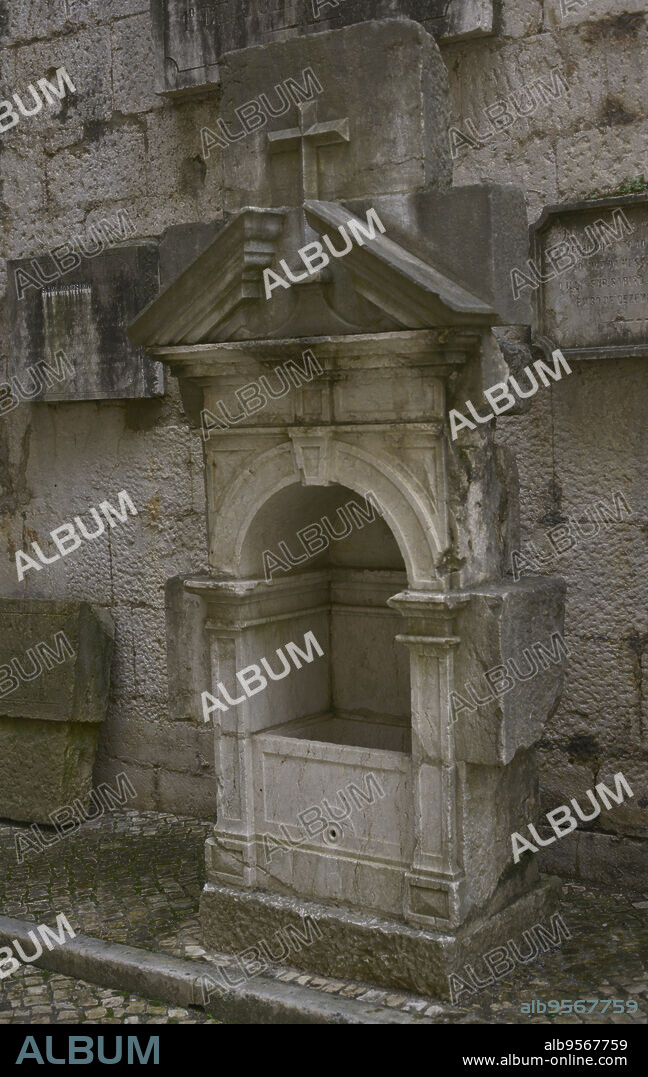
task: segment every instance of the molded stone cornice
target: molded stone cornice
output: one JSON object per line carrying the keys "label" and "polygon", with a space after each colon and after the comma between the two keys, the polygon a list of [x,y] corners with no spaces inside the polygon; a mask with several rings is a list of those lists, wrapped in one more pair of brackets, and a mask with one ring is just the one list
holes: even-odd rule
{"label": "molded stone cornice", "polygon": [[128,335],[134,343],[147,347],[163,344],[199,343],[208,339],[218,325],[231,316],[240,305],[259,298],[263,295],[263,270],[271,265],[276,257],[278,243],[285,223],[285,211],[248,208],[242,210],[222,230],[208,249],[138,316],[128,329]]}
{"label": "molded stone cornice", "polygon": [[320,361],[329,369],[343,370],[348,365],[372,368],[379,364],[381,368],[409,366],[434,366],[434,375],[445,375],[465,363],[478,353],[480,335],[473,328],[450,328],[333,336],[320,336],[189,345],[168,345],[148,348],[150,354],[160,361],[169,364],[172,373],[182,377],[209,378],[237,368],[241,363],[253,361],[271,364],[291,358],[299,359],[306,348],[312,348]]}

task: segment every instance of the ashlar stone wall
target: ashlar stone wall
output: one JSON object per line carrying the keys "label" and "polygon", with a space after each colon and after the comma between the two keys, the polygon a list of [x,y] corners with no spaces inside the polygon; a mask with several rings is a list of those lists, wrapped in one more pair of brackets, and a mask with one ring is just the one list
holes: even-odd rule
{"label": "ashlar stone wall", "polygon": [[[200,719],[198,686],[190,676],[188,653],[202,638],[195,614],[182,598],[179,577],[206,570],[205,501],[201,440],[185,421],[175,379],[168,379],[167,395],[158,400],[22,404],[0,420],[0,590],[3,595],[83,599],[110,610],[117,624],[111,701],[100,744],[96,780],[107,780],[125,768],[139,792],[139,806],[208,816],[213,813],[211,735]],[[549,811],[622,769],[636,796],[592,824],[591,832],[557,841],[544,855],[555,868],[592,878],[637,880],[648,811],[645,668],[648,639],[646,549],[648,494],[645,484],[647,375],[641,359],[582,362],[569,377],[537,395],[525,415],[501,418],[497,434],[517,455],[521,486],[522,550],[530,543],[547,553],[546,530],[567,518],[585,516],[592,502],[623,492],[633,515],[538,569],[564,575],[568,582],[567,640],[571,653],[564,696],[542,742],[544,807]],[[0,136],[1,300],[7,295],[6,262],[49,249],[123,209],[133,223],[135,239],[155,239],[172,226],[217,220],[221,214],[220,149],[201,155],[201,127],[214,128],[219,117],[219,88],[179,100],[158,96],[149,0],[0,0],[0,88],[2,100],[64,65],[78,91]],[[537,0],[501,0],[497,35],[441,45],[450,74],[455,130],[486,136],[494,123],[502,132],[456,148],[455,184],[487,179],[519,184],[526,192],[531,222],[546,204],[615,192],[624,181],[648,173],[645,66],[648,6],[637,0]],[[137,518],[17,585],[14,552],[47,537],[52,529],[125,488],[140,511]],[[7,305],[0,304],[0,372],[3,382],[11,353]],[[514,107],[537,82],[538,108],[519,118]],[[167,654],[167,619],[184,646]],[[167,272],[176,256],[169,234]]]}
{"label": "ashlar stone wall", "polygon": [[[561,574],[567,581],[566,640],[570,650],[563,697],[547,728],[541,748],[541,793],[544,812],[584,796],[586,790],[622,771],[635,794],[622,805],[543,851],[545,864],[561,873],[614,882],[621,878],[645,887],[648,873],[645,838],[648,819],[648,721],[646,682],[648,667],[648,496],[646,415],[648,408],[648,369],[645,359],[595,360],[574,364],[573,374],[535,397],[527,412],[498,422],[498,438],[515,452],[519,471],[523,555],[539,553],[546,562],[530,572]],[[467,134],[466,117],[483,137],[503,126],[482,144],[455,149],[455,184],[487,179],[518,183],[526,192],[530,223],[538,219],[544,205],[608,195],[648,172],[648,87],[645,76],[648,47],[648,5],[637,0],[529,0],[503,1],[498,37],[441,46],[451,79],[454,127]],[[615,493],[621,493],[633,511],[591,537],[579,539],[574,527],[558,546],[575,545],[561,554],[554,552],[546,532],[567,520],[581,520],[584,533],[594,505],[603,499],[611,508]],[[529,90],[540,104],[532,114],[520,117],[516,107],[530,109]],[[537,92],[539,78],[547,90]]]}

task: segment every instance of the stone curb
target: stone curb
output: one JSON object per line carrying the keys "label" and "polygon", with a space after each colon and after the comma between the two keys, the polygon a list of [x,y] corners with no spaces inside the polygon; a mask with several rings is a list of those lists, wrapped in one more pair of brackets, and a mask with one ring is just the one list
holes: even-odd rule
{"label": "stone curb", "polygon": [[[235,988],[224,990],[204,1004],[201,982],[205,976],[215,972],[214,966],[155,953],[143,949],[93,938],[79,934],[50,951],[45,946],[42,955],[33,965],[92,983],[183,1006],[198,1006],[225,1023],[263,1024],[432,1024],[431,1020],[394,1011],[356,1000],[333,997],[296,985],[257,979]],[[28,932],[37,927],[37,923],[0,916],[0,943],[8,945],[16,938],[27,954],[34,949]]]}

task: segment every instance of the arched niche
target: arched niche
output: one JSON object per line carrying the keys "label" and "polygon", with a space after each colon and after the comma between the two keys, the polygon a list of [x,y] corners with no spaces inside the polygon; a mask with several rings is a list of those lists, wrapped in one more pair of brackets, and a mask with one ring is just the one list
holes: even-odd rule
{"label": "arched niche", "polygon": [[[426,484],[415,477],[414,469],[395,455],[368,444],[364,447],[337,438],[327,432],[293,433],[290,441],[254,456],[224,491],[213,488],[209,524],[212,573],[243,579],[250,574],[245,568],[253,523],[273,496],[296,484],[305,489],[316,488],[323,503],[328,504],[324,490],[335,483],[365,497],[372,496],[393,536],[405,566],[408,588],[434,591],[444,589],[435,567],[447,544],[447,524],[443,508],[445,504],[445,481],[442,454],[437,444],[430,441],[412,447],[412,452],[424,457]],[[314,521],[322,515],[316,507]]]}
{"label": "arched niche", "polygon": [[258,716],[252,721],[256,731],[271,729],[289,737],[408,753],[411,747],[411,717],[409,653],[394,640],[403,627],[401,614],[387,606],[388,599],[408,586],[405,563],[394,536],[374,502],[341,485],[303,486],[296,482],[271,495],[256,513],[240,546],[239,568],[243,578],[263,580],[264,605],[269,614],[252,628],[254,643],[246,648],[248,654],[264,655],[277,671],[282,667],[275,650],[287,641],[302,642],[307,631],[313,632],[325,654],[284,680],[271,683],[267,691],[258,697]]}

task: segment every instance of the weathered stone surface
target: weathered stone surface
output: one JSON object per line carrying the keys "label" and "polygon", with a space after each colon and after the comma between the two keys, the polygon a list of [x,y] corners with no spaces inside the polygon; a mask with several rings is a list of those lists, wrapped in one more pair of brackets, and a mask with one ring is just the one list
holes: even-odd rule
{"label": "weathered stone surface", "polygon": [[[75,105],[26,120],[1,138],[3,248],[14,259],[37,249],[41,233],[50,247],[124,206],[131,213],[141,238],[159,234],[172,223],[211,220],[221,213],[220,149],[200,167],[200,127],[215,126],[220,112],[216,94],[153,105],[149,46],[139,20],[148,20],[149,0],[62,0],[57,4],[41,0],[0,3],[2,97],[22,89],[22,71],[39,78],[57,57],[67,64],[80,89]],[[101,757],[101,779],[125,768],[135,777],[143,806],[162,808],[155,767],[138,763],[158,720],[166,720],[167,673],[160,660],[159,625],[166,578],[206,568],[202,447],[200,435],[185,428],[174,378],[164,401],[17,408],[0,421],[2,527],[12,550],[23,545],[24,524],[44,535],[68,516],[71,497],[79,513],[107,495],[117,457],[124,485],[152,504],[142,541],[120,544],[117,557],[101,539],[26,582],[28,593],[40,592],[89,599],[115,611],[121,692],[116,692],[108,715],[122,731],[121,714],[137,715],[138,728],[121,760]],[[644,468],[645,360],[629,358],[578,364],[579,373],[532,399],[527,414],[507,417],[497,424],[497,443],[506,445],[519,466],[523,541],[537,541],[557,519],[621,488],[638,512],[612,546],[606,532],[537,570],[562,574],[570,581],[568,643],[574,631],[568,708],[561,702],[547,729],[552,754],[541,780],[546,792],[572,780],[573,768],[557,768],[565,738],[591,731],[604,757],[626,733],[636,757],[645,762],[646,694],[645,496]],[[454,163],[456,183],[515,182],[523,188],[532,221],[546,205],[612,192],[645,170],[645,0],[588,0],[560,19],[560,0],[505,0],[496,36],[452,43],[439,39],[452,90],[453,125],[462,130],[468,117],[484,132],[483,110],[559,68],[570,84],[570,94],[519,120],[478,149],[465,148]],[[467,479],[464,500],[492,511],[480,449],[461,450]],[[132,628],[131,604],[156,612],[154,662],[132,658],[131,641],[143,648],[142,623]],[[619,856],[608,873],[603,837],[588,859],[588,870],[617,884],[632,862]],[[0,381],[11,351],[5,307],[0,328]],[[11,557],[4,557],[3,594],[15,593],[15,571]],[[121,711],[134,683],[140,693],[132,710]],[[339,4],[339,16],[358,7],[353,1]],[[323,27],[335,8],[323,8],[318,23]],[[0,291],[6,288],[5,262],[0,259]],[[544,8],[545,26],[538,25],[538,9]],[[148,676],[135,679],[135,662]],[[110,87],[117,111],[110,113]]]}
{"label": "weathered stone surface", "polygon": [[[603,832],[578,830],[538,852],[544,871],[558,872],[562,875],[585,881],[596,879],[608,887],[618,886],[621,879],[630,889],[642,892],[648,887],[648,865],[645,840],[641,840]],[[545,839],[553,833],[546,828],[538,832]]]}
{"label": "weathered stone surface", "polygon": [[523,38],[528,35],[537,33],[542,26],[543,12],[543,0],[516,0],[514,4],[508,3],[502,4],[500,16],[501,20],[500,27],[503,36],[517,38]]}
{"label": "weathered stone surface", "polygon": [[[496,916],[484,921],[476,920],[454,936],[418,929],[373,916],[366,916],[337,908],[259,892],[246,893],[229,887],[208,885],[202,893],[201,908],[205,944],[211,948],[242,952],[262,939],[271,939],[279,929],[296,932],[309,943],[290,953],[290,963],[296,967],[394,988],[421,992],[445,999],[450,995],[448,976],[451,972],[460,973],[464,965],[480,953],[519,936],[533,922],[546,922],[555,909],[558,895],[556,880],[546,880],[523,897],[505,905]],[[311,926],[317,924],[318,934]]]}
{"label": "weathered stone surface", "polygon": [[[302,39],[280,41],[227,55],[222,62],[223,85],[220,114],[232,135],[241,131],[236,109],[263,94],[275,101],[274,87],[290,78],[305,86],[304,68],[310,67],[322,90],[310,86],[309,123],[332,124],[348,119],[349,141],[329,141],[313,151],[317,157],[317,189],[306,196],[333,201],[450,185],[451,174],[450,149],[447,136],[448,99],[447,76],[436,41],[416,22],[387,20],[319,34],[309,39],[306,57]],[[245,206],[299,206],[305,201],[297,148],[271,152],[267,135],[297,128],[299,121],[296,95],[283,115],[269,119],[265,125],[223,149],[224,209],[231,213]],[[364,106],[368,97],[373,102],[370,111]],[[376,64],[376,55],[382,56],[379,68]]]}
{"label": "weathered stone surface", "polygon": [[510,186],[483,183],[439,191],[429,190],[412,194],[379,196],[350,202],[348,208],[363,219],[373,206],[387,230],[385,234],[451,278],[462,282],[466,288],[492,306],[503,323],[514,325],[530,324],[532,313],[528,293],[524,292],[515,300],[510,281],[510,266],[523,262],[527,256],[526,211],[521,189]]}
{"label": "weathered stone surface", "polygon": [[222,220],[217,221],[173,226],[165,230],[160,239],[159,249],[160,271],[160,289],[166,288],[206,250],[214,240],[226,223]]}
{"label": "weathered stone surface", "polygon": [[[520,140],[529,156],[527,161],[519,140],[511,142],[502,137],[494,144],[474,149],[470,148],[463,152],[455,162],[454,171],[455,184],[468,185],[485,176],[492,182],[503,184],[508,183],[527,188],[526,201],[528,214],[533,218],[538,217],[546,205],[542,191],[555,188],[557,181],[557,151],[549,138],[541,137],[530,141]],[[479,90],[477,100],[481,100]]]}
{"label": "weathered stone surface", "polygon": [[98,728],[95,724],[59,722],[55,724],[39,720],[29,720],[0,717],[0,741],[2,760],[0,767],[0,812],[4,818],[51,824],[50,813],[69,804],[76,798],[86,801],[92,787],[92,775],[98,737]]}
{"label": "weathered stone surface", "polygon": [[539,275],[551,278],[536,291],[538,329],[570,358],[648,356],[648,196],[639,195],[547,207],[534,229],[534,256]]}
{"label": "weathered stone surface", "polygon": [[630,21],[633,13],[643,14],[645,10],[645,0],[547,0],[544,6],[544,17],[545,27],[549,29],[562,29],[584,22],[596,22],[602,20],[611,20],[618,16],[625,17]]}
{"label": "weathered stone surface", "polygon": [[159,235],[171,226],[201,221],[209,222],[221,215],[222,200],[219,152],[218,147],[213,148],[207,162],[202,156],[201,129],[214,126],[218,115],[217,101],[212,98],[198,100],[195,104],[178,102],[146,114],[144,135],[148,146],[146,169],[139,169],[138,182],[143,182],[151,205],[140,206],[143,233]]}
{"label": "weathered stone surface", "polygon": [[11,665],[14,656],[25,673],[32,673],[35,666],[25,659],[27,650],[37,648],[37,644],[43,642],[56,649],[52,641],[56,633],[63,632],[75,654],[68,663],[67,658],[62,662],[48,656],[40,664],[41,674],[30,681],[18,675],[22,682],[16,690],[4,695],[1,706],[3,715],[19,718],[58,722],[98,723],[103,721],[108,695],[110,666],[114,633],[110,616],[103,611],[83,603],[75,603],[4,599],[0,605],[2,628],[0,659],[1,665]]}
{"label": "weathered stone surface", "polygon": [[0,701],[0,815],[15,819],[49,823],[49,813],[79,797],[84,800],[90,791],[99,724],[104,720],[108,699],[114,628],[110,615],[86,604],[2,600],[0,614],[2,626],[0,660],[3,676],[3,695]]}
{"label": "weathered stone surface", "polygon": [[[558,757],[583,765],[600,766],[609,751],[626,749],[631,746],[640,751],[639,708],[639,687],[635,675],[637,656],[628,644],[609,640],[605,653],[600,656],[596,626],[589,624],[586,635],[572,629],[569,645],[570,649],[560,709],[547,723],[547,732],[558,747],[552,754],[553,774],[548,771],[545,782],[545,795],[548,802],[550,792],[555,796],[557,783],[562,783],[563,788],[580,790],[580,784],[570,767],[568,780],[564,768],[559,766]],[[596,664],[602,680],[598,686],[590,682],[586,672]],[[613,701],[607,691],[601,691],[601,686],[616,683]]]}
{"label": "weathered stone surface", "polygon": [[209,671],[209,651],[205,629],[205,610],[199,598],[187,592],[182,578],[177,577],[168,581],[166,587],[166,637],[174,643],[170,646],[167,660],[168,676],[168,696],[170,716],[177,720],[203,723],[201,693]]}
{"label": "weathered stone surface", "polygon": [[75,30],[89,23],[106,22],[139,12],[146,11],[151,0],[112,0],[109,8],[100,0],[61,0],[53,4],[46,0],[25,0],[19,4],[11,4],[7,0],[3,0],[0,10],[0,41],[12,41],[31,40],[37,37],[45,37],[50,38],[65,31]]}
{"label": "weathered stone surface", "polygon": [[[64,68],[75,90],[65,84],[65,97],[59,100],[50,92],[51,103],[44,94],[44,106],[36,115],[22,118],[18,124],[2,137],[10,140],[14,148],[28,156],[35,137],[42,138],[50,153],[78,142],[83,137],[84,131],[109,122],[112,105],[110,65],[111,61],[110,28],[106,27],[83,28],[75,35],[64,35],[58,39],[54,66],[50,39],[35,41],[18,48],[15,53],[16,71],[10,93],[16,92],[30,108],[31,94],[27,86],[34,85],[44,76],[56,87],[58,81],[53,72],[58,68]],[[88,78],[86,72],[97,64],[92,78]],[[60,11],[62,4],[50,5]]]}
{"label": "weathered stone surface", "polygon": [[[541,738],[547,715],[553,713],[562,692],[565,657],[550,637],[564,632],[564,581],[557,579],[527,579],[514,584],[496,583],[472,591],[472,602],[462,611],[457,630],[462,639],[456,658],[456,692],[472,706],[458,705],[455,736],[458,757],[468,762],[486,764],[508,764],[521,748],[530,748]],[[534,659],[533,644],[541,644],[554,658]],[[488,701],[476,707],[471,701],[468,685],[475,690],[476,696]],[[499,668],[489,681],[484,674]],[[521,681],[518,672],[528,679]]]}
{"label": "weathered stone surface", "polygon": [[192,90],[226,79],[219,67],[219,59],[226,53],[264,43],[269,40],[290,38],[383,18],[398,17],[419,21],[429,32],[442,39],[455,39],[490,34],[493,28],[493,0],[355,0],[348,4],[342,0],[261,0],[152,0],[151,10],[159,63],[159,92],[170,93],[179,90]]}
{"label": "weathered stone surface", "polygon": [[[10,314],[12,321],[12,376],[18,379],[20,395],[32,392],[34,381],[26,370],[42,358],[55,368],[55,357],[62,351],[73,370],[65,379],[48,382],[42,377],[40,390],[29,399],[45,401],[119,399],[157,396],[164,392],[163,369],[130,344],[125,334],[125,327],[133,316],[156,292],[158,277],[157,245],[141,243],[104,250],[93,257],[83,257],[71,244],[54,252],[58,262],[50,255],[10,262]],[[94,245],[87,250],[103,246],[102,234],[94,232]]]}
{"label": "weathered stone surface", "polygon": [[44,170],[53,202],[53,211],[60,219],[64,214],[78,213],[80,206],[86,205],[88,209],[101,205],[130,205],[134,199],[146,199],[149,194],[148,180],[140,165],[145,152],[146,131],[139,117],[134,117],[132,121],[115,125],[111,123],[95,128],[101,137],[89,141],[82,153],[78,144],[66,147],[46,161]]}
{"label": "weathered stone surface", "polygon": [[162,107],[162,101],[155,92],[156,64],[157,57],[153,38],[150,14],[146,12],[129,18],[122,19],[114,25],[112,42],[113,52],[113,75],[112,88],[114,109],[124,114],[135,114]]}

